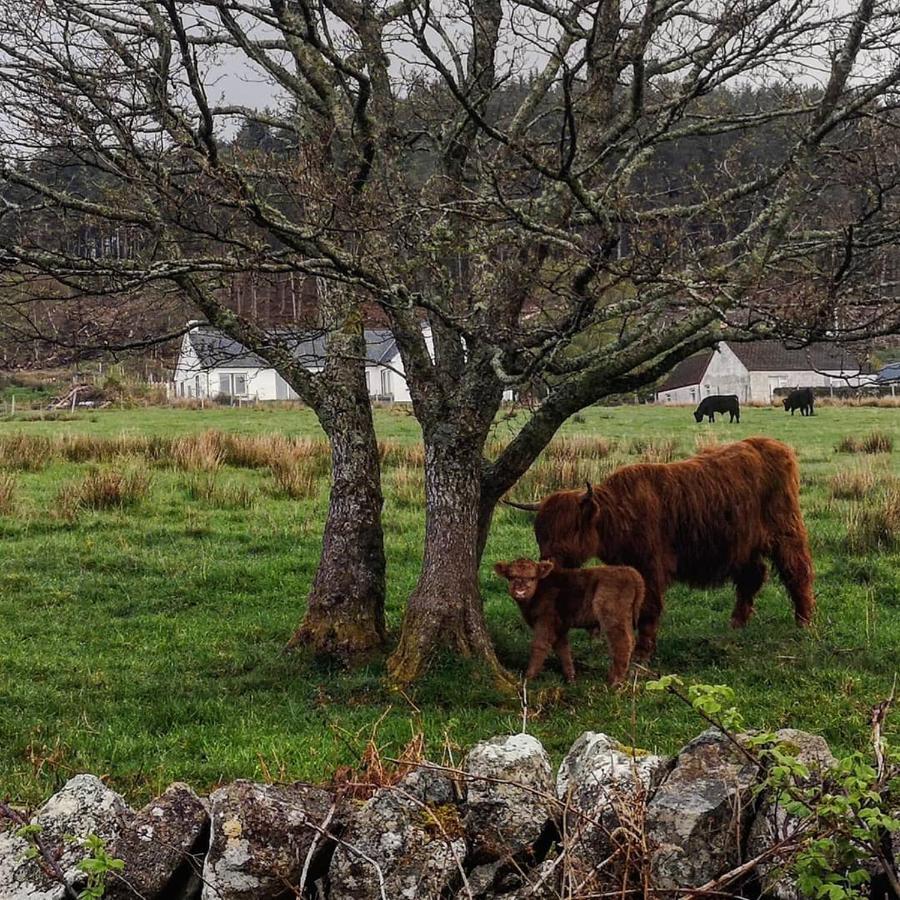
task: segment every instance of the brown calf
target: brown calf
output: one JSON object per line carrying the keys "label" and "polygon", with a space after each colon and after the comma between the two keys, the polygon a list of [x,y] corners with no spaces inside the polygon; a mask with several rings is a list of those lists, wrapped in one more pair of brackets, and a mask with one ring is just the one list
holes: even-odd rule
{"label": "brown calf", "polygon": [[507,563],[499,562],[494,565],[495,573],[509,581],[509,593],[519,606],[525,620],[534,632],[526,678],[534,678],[541,670],[552,646],[561,660],[564,676],[569,683],[576,679],[567,633],[571,628],[584,628],[594,633],[602,629],[607,641],[611,659],[607,681],[612,685],[620,684],[627,672],[635,642],[633,631],[637,623],[644,597],[644,580],[635,569],[625,566],[609,566],[580,569],[561,569],[552,561],[537,562],[523,558]]}

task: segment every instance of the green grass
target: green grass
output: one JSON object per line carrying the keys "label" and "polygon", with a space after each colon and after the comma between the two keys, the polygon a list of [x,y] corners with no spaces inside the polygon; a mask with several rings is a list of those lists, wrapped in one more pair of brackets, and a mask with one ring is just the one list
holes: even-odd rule
{"label": "green grass", "polygon": [[[143,464],[151,477],[149,496],[131,506],[80,510],[73,521],[55,513],[62,486],[85,477],[93,465],[54,459],[40,472],[15,472],[15,508],[0,518],[0,794],[36,803],[76,771],[95,771],[137,803],[178,778],[202,789],[235,777],[324,780],[338,765],[356,763],[371,735],[389,756],[421,729],[433,755],[448,741],[458,746],[520,727],[520,706],[497,693],[482,672],[459,661],[443,660],[405,696],[386,687],[382,661],[350,674],[281,649],[302,615],[317,556],[327,499],[325,479],[314,496],[292,501],[279,492],[268,469],[223,468],[201,475],[135,459],[103,464],[118,469]],[[759,598],[757,615],[743,632],[728,630],[732,590],[670,590],[655,666],[694,681],[730,684],[749,724],[760,727],[792,726],[821,732],[838,751],[865,745],[870,708],[891,690],[900,642],[900,554],[896,549],[862,556],[847,549],[847,520],[854,503],[874,503],[882,486],[900,473],[900,450],[871,457],[833,452],[839,439],[880,429],[900,442],[900,409],[820,407],[812,420],[773,409],[746,409],[740,425],[695,425],[688,409],[594,408],[564,429],[565,436],[600,438],[617,444],[612,457],[577,468],[577,476],[599,477],[611,466],[637,460],[640,443],[674,441],[678,455],[689,455],[699,434],[729,439],[763,433],[789,441],[801,456],[804,504],[816,563],[819,612],[811,633],[796,630],[781,585],[770,581]],[[690,712],[668,698],[638,690],[610,693],[604,684],[605,650],[580,634],[574,642],[578,684],[565,687],[554,661],[530,688],[531,727],[557,761],[583,729],[601,730],[649,750],[672,751],[702,727]],[[0,422],[0,440],[6,434],[183,435],[211,428],[246,434],[321,435],[310,412],[297,409],[149,409],[78,413],[73,419]],[[385,468],[385,528],[389,569],[388,623],[394,639],[422,557],[421,481],[417,468],[392,464]],[[520,672],[528,658],[529,633],[490,568],[494,560],[535,552],[528,516],[503,508],[496,515],[482,573],[487,618],[503,663]],[[832,498],[832,476],[855,467],[873,467],[877,488],[862,500]],[[381,438],[412,444],[419,440],[416,421],[401,411],[379,410],[376,417]],[[518,497],[551,480],[553,472],[529,476]],[[197,478],[214,479],[215,489],[199,489]],[[507,438],[513,425],[500,424],[496,437]]]}

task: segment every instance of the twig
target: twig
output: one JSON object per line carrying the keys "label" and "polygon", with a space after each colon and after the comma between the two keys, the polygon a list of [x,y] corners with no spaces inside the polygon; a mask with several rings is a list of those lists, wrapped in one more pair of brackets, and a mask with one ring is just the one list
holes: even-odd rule
{"label": "twig", "polygon": [[885,762],[883,728],[889,712],[894,702],[897,682],[896,672],[895,674],[890,695],[884,700],[877,704],[873,708],[870,719],[870,723],[872,730],[872,740],[876,762],[877,776],[880,781],[884,776]]}
{"label": "twig", "polygon": [[336,810],[337,804],[333,802],[319,829],[317,829],[309,848],[305,858],[297,891],[298,895],[302,895],[305,887],[311,862],[320,839],[323,833],[328,833],[326,832]]}
{"label": "twig", "polygon": [[528,714],[528,682],[526,678],[522,680],[520,697],[522,710],[522,724],[521,733],[526,734],[527,732]]}
{"label": "twig", "polygon": [[[72,900],[78,900],[78,895],[69,882],[58,862],[37,833],[31,833],[28,839],[34,843],[51,872],[53,877],[63,886],[67,896]],[[19,827],[24,827],[29,824],[23,817],[5,803],[0,802],[0,815]]]}

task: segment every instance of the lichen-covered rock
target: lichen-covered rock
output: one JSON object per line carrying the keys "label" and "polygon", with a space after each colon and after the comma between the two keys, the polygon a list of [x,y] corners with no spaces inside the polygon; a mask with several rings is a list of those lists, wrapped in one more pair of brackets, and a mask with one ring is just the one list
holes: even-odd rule
{"label": "lichen-covered rock", "polygon": [[[762,798],[748,838],[747,856],[751,858],[760,854],[791,836],[799,825],[799,819],[789,814],[771,795],[765,794]],[[776,733],[776,738],[806,766],[810,773],[809,784],[820,783],[825,774],[836,762],[826,741],[819,736],[792,729],[782,729]],[[793,879],[785,870],[786,859],[780,854],[776,854],[758,864],[757,872],[763,894],[782,900],[798,900],[800,895]]]}
{"label": "lichen-covered rock", "polygon": [[752,811],[752,788],[758,776],[758,768],[718,731],[708,730],[685,746],[677,756],[674,767],[654,794],[647,809],[646,835],[652,849],[651,868],[654,888],[659,891],[698,887],[739,864],[741,851]]}
{"label": "lichen-covered rock", "polygon": [[[585,732],[575,742],[562,762],[557,778],[557,794],[565,810],[563,831],[565,835],[569,867],[580,884],[589,885],[595,866],[609,858],[620,838],[625,840],[629,834],[640,834],[643,808],[649,793],[667,771],[669,761],[665,758],[626,748],[603,733]],[[596,874],[598,890],[610,879],[620,882],[623,873],[607,862],[605,868]]]}
{"label": "lichen-covered rock", "polygon": [[282,785],[267,785],[244,781],[237,781],[214,792],[210,797],[211,832],[209,849],[203,867],[203,900],[266,900],[284,895],[287,888],[299,884],[307,857],[311,854],[307,880],[310,884],[321,875],[330,849],[330,842],[321,832],[328,817],[332,814],[331,829],[337,826],[333,812],[334,798],[328,791],[304,784]]}
{"label": "lichen-covered rock", "polygon": [[208,837],[209,816],[203,803],[187,785],[175,783],[135,815],[124,827],[109,849],[113,856],[126,862],[120,878],[110,881],[105,897],[109,900],[132,900],[137,896],[152,900],[179,900],[199,896],[202,883],[200,878]]}
{"label": "lichen-covered rock", "polygon": [[442,772],[421,768],[407,775],[395,785],[382,788],[352,816],[332,859],[328,876],[330,900],[431,900],[461,881],[460,868],[466,856],[466,847],[455,799],[454,783]]}
{"label": "lichen-covered rock", "polygon": [[562,860],[558,857],[545,860],[525,875],[524,884],[513,892],[503,894],[503,900],[559,900],[563,895],[561,889],[563,870]]}
{"label": "lichen-covered rock", "polygon": [[[30,824],[38,826],[40,839],[57,861],[65,880],[77,893],[86,885],[86,875],[78,869],[78,864],[88,855],[81,841],[94,834],[109,845],[133,815],[120,795],[109,789],[96,777],[84,774],[75,776],[41,808]],[[65,885],[46,871],[39,857],[28,858],[30,844],[11,830],[0,834],[0,897],[4,900],[63,900],[67,895]]]}
{"label": "lichen-covered rock", "polygon": [[475,744],[465,760],[467,798],[466,833],[474,861],[484,863],[529,852],[544,832],[554,813],[552,770],[547,753],[537,739],[526,733],[496,738]]}

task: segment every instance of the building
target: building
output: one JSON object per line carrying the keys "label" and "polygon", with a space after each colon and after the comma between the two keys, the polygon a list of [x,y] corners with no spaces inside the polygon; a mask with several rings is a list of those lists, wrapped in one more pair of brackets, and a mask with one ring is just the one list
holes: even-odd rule
{"label": "building", "polygon": [[880,385],[887,385],[893,388],[900,384],[900,362],[895,362],[886,365],[879,370],[876,382]]}
{"label": "building", "polygon": [[[231,398],[235,400],[261,401],[297,399],[297,394],[276,371],[258,356],[216,329],[201,323],[194,323],[183,338],[173,379],[175,396],[179,398]],[[365,330],[367,363],[366,377],[369,394],[374,400],[389,402],[410,402],[410,397],[398,348],[390,331],[383,329]],[[311,372],[321,371],[325,361],[325,336],[320,334],[313,336],[285,331],[278,336],[291,342],[293,354]],[[426,340],[431,350],[430,335],[426,333]]]}
{"label": "building", "polygon": [[778,389],[782,391],[799,387],[828,388],[856,388],[871,384],[875,381],[875,376],[865,371],[854,355],[845,348],[830,344],[812,344],[806,347],[793,349],[774,339],[747,343],[719,343],[715,349],[701,352],[682,361],[657,389],[656,398],[658,403],[693,405],[708,395],[736,394],[742,403],[771,403]]}

